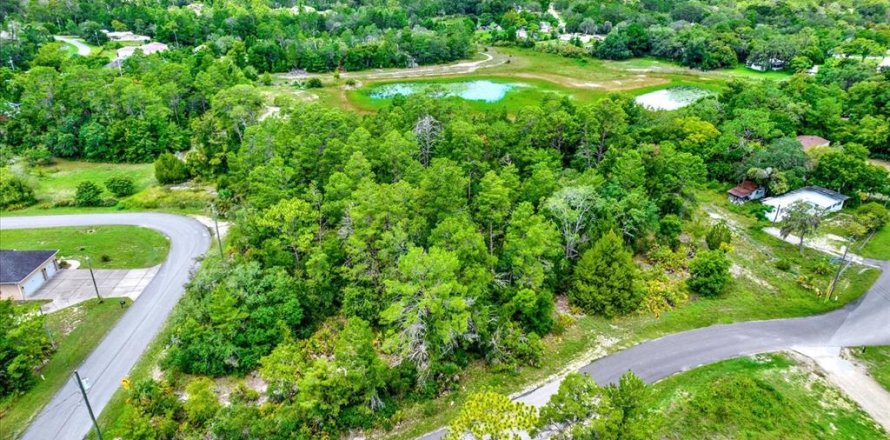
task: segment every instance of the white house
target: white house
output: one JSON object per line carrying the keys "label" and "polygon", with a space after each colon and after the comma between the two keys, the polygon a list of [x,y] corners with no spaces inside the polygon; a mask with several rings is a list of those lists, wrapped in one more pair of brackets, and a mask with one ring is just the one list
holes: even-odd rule
{"label": "white house", "polygon": [[146,42],[151,40],[151,37],[143,35],[139,35],[129,31],[115,31],[101,30],[111,41],[124,42],[128,42],[137,41]]}
{"label": "white house", "polygon": [[24,300],[42,287],[58,270],[56,259],[57,250],[33,251],[0,250],[0,299]]}
{"label": "white house", "polygon": [[848,197],[835,191],[815,186],[807,186],[784,194],[780,196],[763,199],[762,203],[771,207],[771,211],[767,216],[771,221],[776,222],[783,220],[789,207],[796,202],[803,202],[818,210],[823,214],[834,212],[841,210]]}

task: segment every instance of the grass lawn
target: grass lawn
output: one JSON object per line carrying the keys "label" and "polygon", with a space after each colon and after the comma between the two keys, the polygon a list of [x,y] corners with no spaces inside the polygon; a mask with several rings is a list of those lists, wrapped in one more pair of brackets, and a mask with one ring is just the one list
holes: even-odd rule
{"label": "grass lawn", "polygon": [[[87,181],[92,181],[104,189],[104,182],[113,177],[128,177],[133,180],[136,193],[155,184],[153,164],[118,164],[75,161],[56,159],[55,164],[48,166],[38,166],[28,170],[28,174],[35,185],[35,195],[42,202],[55,202],[73,199],[78,184]],[[113,197],[106,191],[103,197]]]}
{"label": "grass lawn", "polygon": [[5,230],[0,233],[0,249],[59,249],[59,257],[78,260],[85,265],[85,257],[89,255],[95,268],[140,268],[154,266],[164,261],[169,249],[169,240],[163,235],[153,230],[134,226],[92,226],[10,230]]}
{"label": "grass lawn", "polygon": [[813,371],[782,354],[767,354],[729,360],[701,367],[663,380],[653,387],[654,438],[680,439],[695,438],[746,438],[769,439],[802,438],[883,439],[887,436],[859,407]]}
{"label": "grass lawn", "polygon": [[49,361],[39,372],[43,379],[39,378],[35,386],[23,395],[0,402],[0,439],[6,440],[15,438],[21,434],[29,422],[49,401],[54,394],[70,377],[76,367],[82,363],[87,356],[127,309],[121,309],[117,301],[107,301],[101,304],[96,300],[91,300],[81,304],[47,315],[47,324],[58,348]]}
{"label": "grass lawn", "polygon": [[864,353],[860,347],[850,349],[851,353],[868,367],[869,374],[885,388],[890,392],[890,346],[879,346],[875,347],[866,347]]}
{"label": "grass lawn", "polygon": [[884,260],[890,260],[890,225],[886,225],[874,235],[858,253],[865,257]]}

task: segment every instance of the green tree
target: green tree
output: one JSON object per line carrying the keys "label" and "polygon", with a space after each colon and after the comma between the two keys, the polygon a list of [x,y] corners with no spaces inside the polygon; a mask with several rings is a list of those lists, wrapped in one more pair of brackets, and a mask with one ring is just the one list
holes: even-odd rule
{"label": "green tree", "polygon": [[23,179],[4,169],[0,171],[0,209],[16,209],[30,205],[36,202],[34,191]]}
{"label": "green tree", "polygon": [[537,422],[537,411],[534,407],[512,401],[507,397],[492,391],[483,391],[471,395],[462,409],[460,415],[449,424],[446,440],[522,440],[524,432],[532,431]]}
{"label": "green tree", "polygon": [[805,237],[814,232],[821,224],[822,211],[810,204],[803,201],[798,201],[785,208],[784,216],[780,223],[780,233],[783,238],[787,238],[791,234],[797,235],[799,239],[799,252],[803,256]]}
{"label": "green tree", "polygon": [[504,226],[512,204],[510,190],[502,178],[495,171],[488,171],[480,181],[480,188],[474,199],[476,218],[485,225],[488,233],[488,245],[489,253],[493,254],[495,247],[495,238],[503,234]]}
{"label": "green tree", "polygon": [[160,155],[154,163],[154,168],[156,180],[162,184],[174,184],[186,181],[189,177],[189,172],[186,164],[171,153],[165,153]]}
{"label": "green tree", "polygon": [[74,201],[75,205],[85,207],[92,207],[99,206],[103,203],[102,196],[102,189],[94,183],[90,181],[84,181],[77,185]]}
{"label": "green tree", "polygon": [[659,222],[658,233],[658,237],[661,242],[668,245],[671,249],[676,250],[680,242],[679,238],[682,232],[682,223],[679,218],[679,217],[674,214],[667,214]]}
{"label": "green tree", "polygon": [[690,276],[687,281],[687,285],[691,291],[707,297],[713,297],[719,295],[728,286],[732,279],[729,270],[731,263],[726,254],[723,250],[709,250],[707,251],[699,252],[689,265],[689,270]]}
{"label": "green tree", "polygon": [[418,370],[421,382],[426,379],[433,364],[436,360],[448,355],[472,335],[470,300],[465,297],[466,287],[458,282],[459,261],[453,253],[433,246],[428,252],[415,246],[399,259],[397,278],[385,281],[386,292],[392,303],[382,314],[383,321],[389,327],[387,346],[395,352],[400,360],[412,362]]}
{"label": "green tree", "polygon": [[626,249],[622,240],[614,231],[609,231],[595,243],[593,247],[585,252],[575,268],[575,275],[569,297],[573,303],[589,313],[598,313],[610,317],[630,313],[638,308],[643,298],[643,291],[638,284],[638,270],[632,258],[632,254]]}
{"label": "green tree", "polygon": [[44,330],[45,317],[31,313],[27,308],[15,305],[11,300],[0,300],[0,399],[11,395],[25,391],[34,384],[34,371],[42,362],[51,349],[49,341]]}

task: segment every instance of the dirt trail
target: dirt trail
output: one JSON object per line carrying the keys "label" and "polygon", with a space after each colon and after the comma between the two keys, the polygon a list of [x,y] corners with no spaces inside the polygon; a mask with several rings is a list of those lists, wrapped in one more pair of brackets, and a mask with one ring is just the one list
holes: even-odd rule
{"label": "dirt trail", "polygon": [[840,389],[855,402],[879,424],[883,427],[886,432],[890,433],[890,393],[885,389],[870,376],[863,366],[846,358],[838,347],[796,347],[794,350],[815,363],[820,369],[826,373],[828,381]]}

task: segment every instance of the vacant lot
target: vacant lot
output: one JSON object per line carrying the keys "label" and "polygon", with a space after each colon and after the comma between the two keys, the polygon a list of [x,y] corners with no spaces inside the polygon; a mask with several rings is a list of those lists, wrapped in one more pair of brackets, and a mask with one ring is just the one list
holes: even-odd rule
{"label": "vacant lot", "polygon": [[890,225],[885,225],[882,229],[875,234],[871,239],[862,249],[859,253],[863,256],[876,259],[885,260],[890,260]]}
{"label": "vacant lot", "polygon": [[890,392],[890,346],[879,346],[877,347],[854,348],[850,350],[855,356],[867,366],[869,374],[885,388]]}
{"label": "vacant lot", "polygon": [[[92,181],[104,189],[104,182],[113,177],[128,177],[133,180],[136,193],[156,183],[152,164],[120,164],[98,163],[62,160],[57,159],[54,165],[35,167],[29,170],[29,175],[33,181],[37,198],[42,202],[59,202],[73,199],[78,184],[87,181]],[[111,197],[110,193],[106,192],[105,197]]]}
{"label": "vacant lot", "polygon": [[85,257],[89,256],[92,260],[94,268],[115,268],[122,269],[150,267],[161,263],[165,259],[169,249],[169,240],[161,234],[149,229],[131,226],[98,226],[94,227],[73,227],[18,230],[4,230],[0,236],[0,249],[59,249],[60,258],[79,260],[85,266]]}
{"label": "vacant lot", "polygon": [[666,379],[654,386],[655,438],[767,438],[771,439],[798,438],[883,439],[887,436],[858,406],[809,368],[781,354],[769,354],[730,360],[706,366]]}

